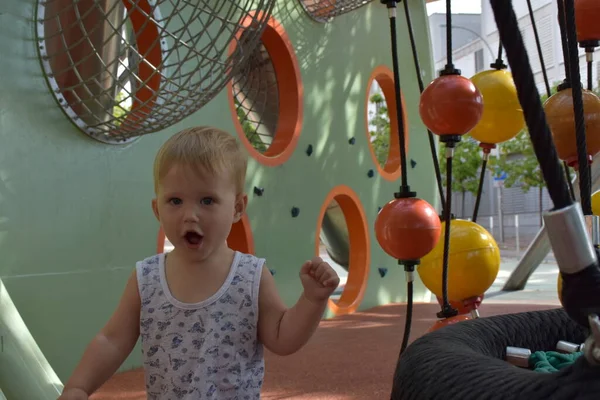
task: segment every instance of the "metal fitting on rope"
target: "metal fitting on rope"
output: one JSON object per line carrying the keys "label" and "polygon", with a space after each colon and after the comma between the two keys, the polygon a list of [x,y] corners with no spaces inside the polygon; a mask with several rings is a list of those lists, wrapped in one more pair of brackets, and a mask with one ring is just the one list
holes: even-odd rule
{"label": "metal fitting on rope", "polygon": [[506,349],[506,361],[513,365],[523,368],[529,368],[529,359],[531,355],[531,350],[523,348],[508,346]]}
{"label": "metal fitting on rope", "polygon": [[593,215],[586,215],[585,218],[586,227],[593,246],[596,247],[600,246],[600,217]]}
{"label": "metal fitting on rope", "polygon": [[559,268],[562,273],[573,274],[581,271],[597,262],[596,254],[589,235],[587,225],[585,220],[579,203],[575,203],[564,208],[554,211],[547,212],[543,217],[550,242]]}
{"label": "metal fitting on rope", "polygon": [[567,341],[559,341],[556,346],[556,351],[562,353],[575,353],[577,352],[584,351],[585,347],[585,343],[579,344],[572,343]]}

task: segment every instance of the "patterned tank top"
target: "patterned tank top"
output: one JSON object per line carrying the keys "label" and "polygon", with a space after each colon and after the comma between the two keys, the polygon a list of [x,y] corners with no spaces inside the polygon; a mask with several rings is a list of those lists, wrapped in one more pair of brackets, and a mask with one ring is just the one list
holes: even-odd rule
{"label": "patterned tank top", "polygon": [[228,275],[223,285],[215,294],[203,301],[195,304],[183,303],[174,298],[167,285],[165,271],[165,254],[159,254],[136,263],[137,278],[142,305],[140,321],[140,330],[147,396],[151,400],[198,400],[202,399],[221,400],[248,400],[259,399],[264,375],[263,348],[257,337],[259,284],[264,260],[247,254],[236,252]]}

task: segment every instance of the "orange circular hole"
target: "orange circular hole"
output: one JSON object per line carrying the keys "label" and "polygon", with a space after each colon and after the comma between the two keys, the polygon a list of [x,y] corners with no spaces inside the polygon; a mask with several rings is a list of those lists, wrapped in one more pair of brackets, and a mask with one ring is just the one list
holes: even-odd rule
{"label": "orange circular hole", "polygon": [[[240,220],[233,224],[229,235],[227,239],[228,244],[232,249],[243,253],[252,254],[255,252],[254,245],[253,236],[249,220],[245,213]],[[157,253],[163,253],[165,250],[166,238],[161,226],[159,230],[157,241]]]}
{"label": "orange circular hole", "polygon": [[[398,135],[398,120],[396,114],[396,102],[393,72],[386,66],[378,66],[373,70],[367,84],[365,109],[365,131],[372,159],[377,168],[380,175],[385,179],[389,181],[395,181],[400,178],[401,174],[400,151],[400,143]],[[369,115],[369,107],[371,96],[371,87],[375,81],[381,88],[388,109],[389,125],[390,129],[389,148],[385,164],[382,166],[379,161],[373,145],[371,141],[372,137],[370,132]],[[402,115],[405,137],[405,148],[408,152],[409,137],[408,132],[408,118],[404,107],[402,107]],[[401,93],[402,103],[406,104],[402,91]]]}
{"label": "orange circular hole", "polygon": [[331,202],[335,200],[341,209],[347,226],[349,239],[349,256],[348,277],[340,298],[337,302],[330,299],[328,304],[333,313],[337,315],[349,314],[355,312],[362,301],[368,282],[370,254],[370,241],[367,220],[359,198],[355,192],[349,187],[344,185],[340,185],[335,187],[330,191],[321,207],[317,224],[315,243],[315,254],[320,254],[320,238],[322,222]]}
{"label": "orange circular hole", "polygon": [[[303,111],[303,89],[301,81],[300,69],[290,40],[282,25],[272,17],[270,17],[261,37],[261,41],[270,57],[276,77],[279,97],[279,113],[273,141],[264,153],[258,152],[247,138],[239,119],[234,97],[233,79],[229,81],[227,89],[230,110],[236,131],[247,149],[250,155],[260,163],[267,166],[276,166],[285,163],[291,156],[297,144],[301,131]],[[242,21],[241,26],[246,28],[255,19],[250,16]],[[233,52],[238,41],[232,41],[229,51]],[[244,31],[240,30],[237,34],[238,39]],[[250,15],[256,15],[255,11]]]}

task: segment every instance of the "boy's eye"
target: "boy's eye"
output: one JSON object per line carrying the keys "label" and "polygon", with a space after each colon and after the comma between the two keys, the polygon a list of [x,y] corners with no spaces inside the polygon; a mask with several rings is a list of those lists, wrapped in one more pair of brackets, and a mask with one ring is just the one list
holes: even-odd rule
{"label": "boy's eye", "polygon": [[178,198],[172,198],[168,201],[172,204],[175,205],[180,205],[182,202],[182,200]]}
{"label": "boy's eye", "polygon": [[201,203],[205,205],[209,205],[212,204],[213,200],[212,198],[206,197],[208,198],[203,198],[201,201]]}

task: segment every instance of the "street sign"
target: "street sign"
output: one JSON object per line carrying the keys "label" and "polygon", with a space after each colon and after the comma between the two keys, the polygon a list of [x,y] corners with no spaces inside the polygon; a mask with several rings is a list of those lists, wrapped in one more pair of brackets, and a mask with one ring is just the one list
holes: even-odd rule
{"label": "street sign", "polygon": [[505,187],[504,186],[504,182],[507,178],[507,173],[503,171],[499,174],[494,176],[493,181],[494,179],[494,187],[499,188]]}

